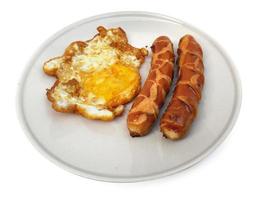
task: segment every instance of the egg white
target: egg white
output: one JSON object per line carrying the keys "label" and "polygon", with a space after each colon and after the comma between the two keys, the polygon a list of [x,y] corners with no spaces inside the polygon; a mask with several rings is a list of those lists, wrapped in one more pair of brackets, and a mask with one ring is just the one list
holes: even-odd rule
{"label": "egg white", "polygon": [[[86,47],[84,48],[82,53],[75,54],[68,65],[64,63],[64,57],[59,57],[46,62],[44,66],[44,70],[51,71],[58,69],[61,70],[57,75],[61,81],[54,89],[51,95],[55,102],[53,107],[57,110],[69,110],[74,107],[79,111],[87,118],[109,120],[114,118],[114,115],[119,114],[123,111],[123,105],[119,105],[111,110],[106,106],[107,100],[101,96],[98,96],[92,92],[88,92],[85,96],[74,96],[67,92],[68,81],[74,79],[81,85],[83,81],[88,74],[95,73],[113,66],[119,63],[123,67],[130,67],[138,70],[142,62],[134,55],[129,52],[124,52],[111,46],[111,43],[118,38],[111,30],[108,30],[106,36],[102,37],[99,35],[86,42]],[[123,96],[127,97],[127,90]],[[140,79],[139,74],[138,78]]]}

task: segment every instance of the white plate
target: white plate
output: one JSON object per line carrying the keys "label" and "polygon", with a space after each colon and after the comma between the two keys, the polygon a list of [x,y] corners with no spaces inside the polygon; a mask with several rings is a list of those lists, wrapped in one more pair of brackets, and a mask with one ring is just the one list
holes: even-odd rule
{"label": "white plate", "polygon": [[[239,78],[235,69],[222,49],[209,37],[195,28],[176,19],[158,14],[141,12],[116,12],[92,17],[73,24],[65,28],[54,35],[39,49],[30,62],[20,83],[18,102],[19,117],[25,131],[36,148],[51,161],[69,171],[82,176],[103,181],[122,182],[129,182],[140,181],[157,178],[178,172],[191,166],[205,157],[219,145],[229,133],[235,122],[239,112],[241,101],[241,90]],[[123,115],[112,122],[105,122],[89,120],[73,114],[57,113],[51,108],[45,94],[45,89],[51,87],[55,79],[44,74],[42,70],[42,63],[48,59],[62,54],[66,46],[71,42],[77,40],[87,40],[96,34],[96,28],[99,24],[108,27],[122,27],[126,32],[131,44],[137,47],[150,46],[155,38],[161,35],[168,35],[173,42],[176,50],[179,39],[185,34],[192,34],[199,42],[203,48],[205,69],[205,84],[203,92],[203,97],[199,106],[199,113],[185,139],[173,142],[163,138],[157,122],[150,134],[145,137],[135,138],[130,137],[127,130],[126,119],[130,104],[127,107]],[[141,67],[142,82],[146,78],[150,65],[150,56]],[[168,100],[165,105],[161,111],[165,110]]]}

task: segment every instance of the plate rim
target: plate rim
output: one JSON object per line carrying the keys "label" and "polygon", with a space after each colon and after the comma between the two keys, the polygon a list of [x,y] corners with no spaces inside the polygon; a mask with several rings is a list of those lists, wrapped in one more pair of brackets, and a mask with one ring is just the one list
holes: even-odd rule
{"label": "plate rim", "polygon": [[[242,92],[240,76],[233,62],[221,45],[220,45],[208,35],[197,28],[181,20],[160,13],[141,11],[120,11],[118,12],[110,12],[89,17],[70,24],[53,34],[40,45],[27,63],[23,70],[22,74],[19,81],[16,96],[16,106],[17,116],[23,131],[31,143],[45,158],[49,160],[57,166],[67,171],[77,175],[95,180],[109,182],[137,182],[151,180],[160,178],[180,172],[193,166],[205,158],[219,146],[231,132],[236,122],[240,112],[242,97]],[[232,112],[233,112],[224,131],[217,140],[213,143],[201,154],[193,158],[189,161],[180,166],[172,168],[163,172],[152,174],[146,176],[124,177],[99,175],[95,173],[90,173],[74,168],[50,153],[36,140],[25,118],[23,110],[23,90],[27,76],[28,71],[31,69],[32,64],[35,59],[43,50],[47,46],[54,40],[71,28],[81,25],[87,22],[114,16],[116,17],[121,16],[143,16],[161,19],[173,22],[177,24],[180,24],[202,35],[218,49],[227,62],[229,67],[231,70],[234,78],[236,90],[235,106]]]}

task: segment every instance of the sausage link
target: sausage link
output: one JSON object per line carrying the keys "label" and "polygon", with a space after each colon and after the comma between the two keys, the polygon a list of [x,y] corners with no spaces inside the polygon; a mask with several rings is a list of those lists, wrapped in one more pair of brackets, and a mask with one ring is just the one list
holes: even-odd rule
{"label": "sausage link", "polygon": [[193,121],[196,116],[197,112],[197,107],[199,102],[201,98],[201,94],[204,83],[204,74],[203,55],[201,47],[194,38],[190,35],[186,35],[179,41],[179,47],[178,52],[179,58],[178,62],[179,68],[179,76],[177,81],[175,90],[171,100],[166,110],[161,119],[160,126],[161,131],[165,137],[172,140],[176,140],[182,138],[186,133]]}
{"label": "sausage link", "polygon": [[152,48],[152,56],[151,67],[148,76],[140,93],[136,98],[128,115],[127,122],[128,128],[131,136],[142,136],[146,135],[149,131],[155,120],[157,119],[159,111],[170,88],[173,76],[174,60],[174,56],[173,47],[172,43],[168,37],[164,36],[159,36],[153,43]]}

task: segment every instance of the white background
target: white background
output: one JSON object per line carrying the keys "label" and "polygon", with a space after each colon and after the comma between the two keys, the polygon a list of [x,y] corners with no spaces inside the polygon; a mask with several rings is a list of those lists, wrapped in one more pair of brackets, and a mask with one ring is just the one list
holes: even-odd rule
{"label": "white background", "polygon": [[[0,119],[1,134],[0,143],[0,199],[90,199],[168,199],[210,199],[223,200],[231,198],[240,199],[267,199],[267,130],[266,126],[267,100],[267,61],[267,7],[263,1],[235,1],[231,0],[217,1],[208,0],[194,1],[187,0],[179,1],[152,1],[138,0],[128,1],[124,0],[66,1],[47,0],[43,1],[0,1],[0,58],[1,62],[0,95],[1,114]],[[36,151],[22,132],[16,116],[15,100],[18,81],[27,62],[40,44],[55,32],[69,24],[81,19],[106,12],[121,11],[126,10],[141,10],[162,13],[185,21],[201,29],[223,46],[233,60],[241,76],[243,92],[243,100],[239,118],[232,132],[223,144],[207,158],[195,166],[179,174],[152,181],[137,183],[119,184],[100,182],[82,178],[64,171],[45,159]]]}

